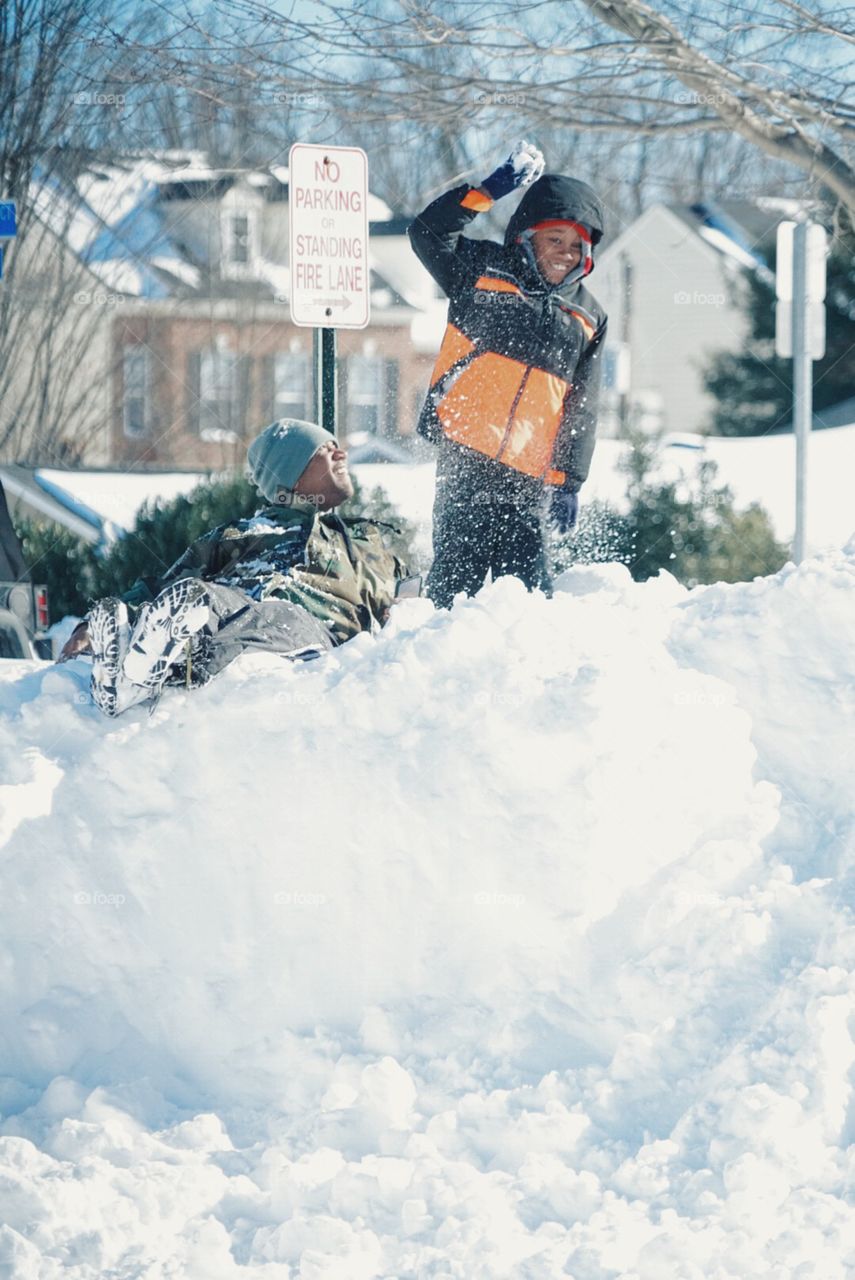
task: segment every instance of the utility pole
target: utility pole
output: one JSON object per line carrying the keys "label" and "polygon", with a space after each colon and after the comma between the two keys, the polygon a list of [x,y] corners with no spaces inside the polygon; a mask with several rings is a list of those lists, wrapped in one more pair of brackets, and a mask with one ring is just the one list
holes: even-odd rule
{"label": "utility pole", "polygon": [[776,283],[776,354],[793,360],[793,424],[796,448],[795,531],[792,552],[793,561],[798,564],[804,559],[807,543],[807,485],[808,447],[812,421],[812,362],[825,354],[825,307],[827,237],[824,227],[810,222],[782,222],[778,229]]}

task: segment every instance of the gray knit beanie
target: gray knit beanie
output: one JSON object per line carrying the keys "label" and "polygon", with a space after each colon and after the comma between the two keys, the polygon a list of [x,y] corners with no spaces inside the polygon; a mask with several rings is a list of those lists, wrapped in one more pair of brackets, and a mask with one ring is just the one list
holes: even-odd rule
{"label": "gray knit beanie", "polygon": [[277,503],[283,490],[292,491],[317,450],[335,437],[319,425],[295,419],[282,418],[268,426],[249,446],[248,463],[252,480],[263,496],[271,503]]}

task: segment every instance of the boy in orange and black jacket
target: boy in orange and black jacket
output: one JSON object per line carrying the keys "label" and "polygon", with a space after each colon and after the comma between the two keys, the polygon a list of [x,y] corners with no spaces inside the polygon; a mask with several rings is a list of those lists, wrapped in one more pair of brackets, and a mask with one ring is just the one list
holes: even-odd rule
{"label": "boy in orange and black jacket", "polygon": [[[575,526],[579,489],[587,477],[595,442],[599,366],[607,322],[604,311],[582,283],[594,266],[594,249],[604,233],[601,202],[585,182],[543,172],[543,156],[527,143],[521,143],[507,160],[477,188],[462,184],[435,200],[414,221],[408,231],[415,252],[449,298],[448,323],[419,422],[418,432],[439,446],[434,521],[434,560],[426,590],[438,607],[448,607],[457,592],[476,593],[488,572],[518,576],[530,588],[549,589],[543,523],[547,513],[562,533]],[[522,186],[529,186],[508,224],[503,244],[464,237],[462,230],[499,198]]]}

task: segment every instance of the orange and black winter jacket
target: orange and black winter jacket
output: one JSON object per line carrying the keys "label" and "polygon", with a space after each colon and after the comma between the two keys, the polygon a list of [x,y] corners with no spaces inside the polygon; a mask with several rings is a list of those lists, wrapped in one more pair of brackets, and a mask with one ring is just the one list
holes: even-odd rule
{"label": "orange and black winter jacket", "polygon": [[412,223],[408,232],[416,254],[449,298],[448,324],[418,426],[419,433],[435,442],[445,437],[542,481],[577,491],[587,477],[595,443],[597,398],[602,347],[608,318],[594,297],[578,281],[568,286],[546,284],[524,242],[526,229],[548,219],[572,220],[593,229],[594,245],[602,236],[602,214],[596,196],[586,184],[556,175],[544,175],[528,189],[508,224],[504,243],[466,238],[461,231],[493,202],[482,192],[463,184],[432,202]]}

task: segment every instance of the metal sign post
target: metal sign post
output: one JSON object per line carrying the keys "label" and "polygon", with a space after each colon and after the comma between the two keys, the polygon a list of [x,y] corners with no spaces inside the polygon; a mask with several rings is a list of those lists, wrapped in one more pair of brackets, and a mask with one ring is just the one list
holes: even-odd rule
{"label": "metal sign post", "polygon": [[313,335],[313,368],[314,372],[313,389],[314,417],[317,422],[332,434],[336,434],[337,408],[336,351],[336,331],[333,327],[314,328]]}
{"label": "metal sign post", "polygon": [[370,319],[370,271],[368,257],[368,170],[366,153],[359,148],[329,147],[298,143],[291,147],[289,162],[290,312],[294,325],[313,327],[314,404],[316,420],[329,431],[336,432],[336,328],[364,328]]}
{"label": "metal sign post", "polygon": [[806,553],[808,444],[812,420],[812,361],[825,355],[825,313],[823,302],[825,296],[827,241],[825,229],[818,224],[785,222],[778,227],[776,283],[776,354],[793,360],[793,420],[796,448],[795,529],[792,554],[795,563],[801,563]]}

